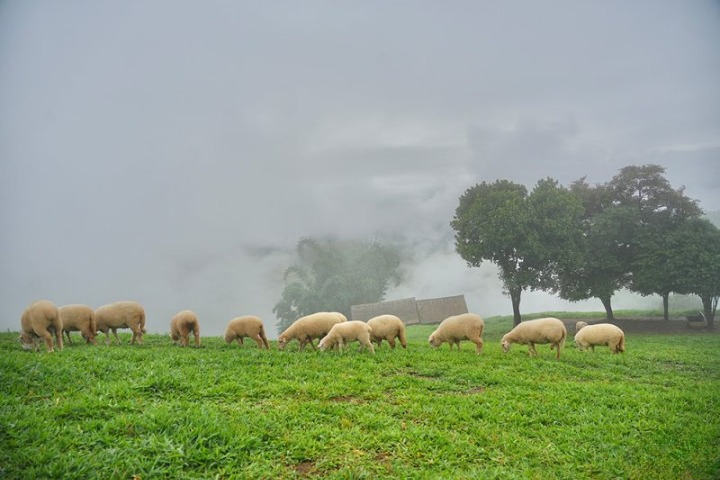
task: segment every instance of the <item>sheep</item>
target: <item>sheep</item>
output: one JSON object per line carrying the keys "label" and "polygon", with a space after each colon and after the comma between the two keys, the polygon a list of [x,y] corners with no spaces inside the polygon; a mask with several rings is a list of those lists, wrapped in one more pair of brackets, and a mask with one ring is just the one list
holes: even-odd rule
{"label": "sheep", "polygon": [[300,350],[304,350],[305,345],[309,342],[315,351],[316,349],[312,339],[320,339],[325,336],[336,323],[346,322],[347,318],[342,313],[336,312],[319,312],[299,318],[291,324],[278,338],[278,349],[282,351],[291,340],[296,339],[300,342]]}
{"label": "sheep", "polygon": [[57,349],[61,351],[63,347],[62,320],[59,310],[52,302],[45,300],[40,300],[32,303],[24,310],[21,316],[21,334],[19,339],[23,349],[37,351],[38,344],[41,340],[45,341],[46,347],[48,352],[54,352],[52,334],[55,334]]}
{"label": "sheep", "polygon": [[534,344],[551,344],[551,349],[557,347],[556,354],[556,359],[560,358],[561,348],[564,344],[567,334],[565,326],[563,322],[556,318],[549,317],[534,320],[530,320],[522,322],[516,326],[508,333],[503,336],[501,342],[503,351],[507,353],[513,343],[525,344],[529,345],[529,356],[538,355]]}
{"label": "sheep", "polygon": [[594,352],[595,345],[607,345],[613,354],[621,353],[625,352],[625,336],[623,331],[618,327],[612,324],[604,323],[589,325],[585,322],[580,321],[576,323],[576,334],[574,338],[574,342],[582,351],[589,347]]}
{"label": "sheep", "polygon": [[62,321],[63,327],[63,331],[67,337],[68,342],[72,343],[70,335],[70,331],[80,331],[86,342],[96,344],[97,320],[94,310],[90,306],[79,304],[60,306],[59,311]]}
{"label": "sheep", "polygon": [[229,322],[225,332],[225,341],[229,344],[236,340],[238,344],[242,346],[244,337],[248,337],[255,340],[259,349],[270,349],[262,320],[256,316],[248,315],[234,318]]}
{"label": "sheep", "polygon": [[170,324],[170,336],[173,342],[177,344],[178,342],[183,347],[187,346],[189,342],[189,336],[190,332],[193,332],[195,341],[195,346],[200,348],[200,331],[198,318],[195,313],[189,310],[183,310],[172,317]]}
{"label": "sheep", "polygon": [[401,319],[393,315],[381,315],[370,319],[366,322],[371,328],[371,341],[377,343],[379,348],[383,339],[387,340],[393,350],[396,346],[395,339],[399,339],[401,346],[406,349],[407,345],[405,333],[405,327]]}
{"label": "sheep", "polygon": [[375,354],[374,347],[370,341],[370,337],[372,330],[371,326],[365,322],[356,320],[343,322],[333,325],[328,334],[321,339],[318,346],[319,350],[331,349],[337,346],[341,353],[345,345],[350,342],[357,341],[373,354]]}
{"label": "sheep", "polygon": [[133,333],[131,344],[135,344],[136,339],[139,345],[143,345],[142,336],[145,331],[145,312],[143,308],[139,303],[132,301],[122,301],[100,306],[95,312],[97,319],[98,330],[106,334],[106,343],[110,346],[110,337],[109,333],[111,330],[119,345],[120,341],[117,334],[117,328],[130,328]]}
{"label": "sheep", "polygon": [[476,353],[480,355],[483,345],[482,336],[484,328],[484,321],[479,315],[472,313],[466,313],[445,318],[428,338],[429,344],[435,349],[447,341],[452,351],[453,344],[457,345],[458,350],[460,350],[460,340],[469,340],[476,344]]}

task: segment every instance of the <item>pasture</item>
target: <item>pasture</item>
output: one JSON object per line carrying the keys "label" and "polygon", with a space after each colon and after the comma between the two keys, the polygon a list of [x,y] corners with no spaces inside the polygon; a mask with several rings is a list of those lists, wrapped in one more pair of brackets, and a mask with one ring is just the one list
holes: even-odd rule
{"label": "pasture", "polygon": [[606,347],[582,353],[572,347],[573,328],[559,362],[547,346],[538,346],[539,357],[529,359],[526,346],[514,345],[508,355],[501,352],[499,338],[511,328],[508,320],[488,320],[483,354],[476,356],[473,344],[464,341],[462,351],[449,351],[447,343],[435,351],[425,342],[432,326],[409,327],[409,349],[391,351],[386,343],[372,356],[353,347],[347,353],[298,351],[295,341],[284,351],[260,351],[248,340],[244,348],[226,345],[220,337],[204,337],[202,349],[174,347],[166,335],[145,335],[145,346],[130,346],[127,332],[122,346],[85,346],[75,333],[75,344],[53,354],[22,352],[15,333],[0,333],[0,478],[178,478],[435,478],[720,479],[720,334],[628,334],[626,354],[612,356]]}

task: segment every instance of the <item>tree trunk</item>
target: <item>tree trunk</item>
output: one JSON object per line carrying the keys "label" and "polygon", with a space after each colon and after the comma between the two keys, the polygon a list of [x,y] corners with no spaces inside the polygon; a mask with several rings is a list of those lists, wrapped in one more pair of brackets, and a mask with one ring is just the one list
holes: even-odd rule
{"label": "tree trunk", "polygon": [[669,293],[665,293],[662,295],[663,301],[663,317],[665,321],[669,320]]}
{"label": "tree trunk", "polygon": [[714,317],[713,298],[712,294],[707,296],[701,296],[702,303],[703,307],[703,313],[707,322],[707,329],[714,329]]}
{"label": "tree trunk", "polygon": [[606,319],[610,321],[614,320],[614,316],[611,304],[611,296],[602,296],[604,297],[600,297],[600,299],[605,309],[606,313]]}
{"label": "tree trunk", "polygon": [[521,320],[520,309],[520,305],[521,295],[522,289],[518,288],[514,289],[510,289],[510,293],[513,310],[513,325],[516,326],[520,324]]}

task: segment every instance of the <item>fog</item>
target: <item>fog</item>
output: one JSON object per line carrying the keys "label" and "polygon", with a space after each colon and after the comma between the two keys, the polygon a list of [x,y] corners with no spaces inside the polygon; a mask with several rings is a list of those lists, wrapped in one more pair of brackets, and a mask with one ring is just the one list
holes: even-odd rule
{"label": "fog", "polygon": [[[585,175],[590,183],[605,183],[624,166],[656,163],[666,167],[666,177],[707,211],[720,211],[720,5],[716,2],[475,2],[230,2],[210,1],[2,2],[0,11],[0,330],[17,330],[23,307],[41,297],[59,304],[85,303],[95,307],[117,300],[133,299],[145,304],[150,332],[166,332],[172,314],[187,308],[197,312],[205,335],[220,335],[232,316],[259,314],[271,331],[277,321],[271,310],[282,292],[284,270],[292,263],[295,244],[301,236],[399,240],[411,253],[404,283],[388,291],[387,299],[465,294],[469,308],[486,317],[513,312],[492,264],[470,269],[454,251],[451,221],[460,195],[474,183],[504,178],[532,187],[540,178],[553,177],[565,185]],[[522,312],[567,309],[602,310],[600,302],[569,303],[541,292],[523,294]],[[660,306],[660,300],[622,293],[613,300],[616,308]]]}

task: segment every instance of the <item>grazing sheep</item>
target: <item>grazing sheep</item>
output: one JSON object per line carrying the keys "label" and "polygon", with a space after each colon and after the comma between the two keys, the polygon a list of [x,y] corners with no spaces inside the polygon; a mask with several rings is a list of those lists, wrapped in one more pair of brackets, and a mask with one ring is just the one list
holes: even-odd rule
{"label": "grazing sheep", "polygon": [[70,331],[80,331],[86,342],[96,344],[97,322],[96,316],[94,311],[90,306],[79,304],[60,306],[59,311],[62,321],[63,331],[67,337],[68,342],[72,343]]}
{"label": "grazing sheep", "polygon": [[502,337],[501,343],[503,351],[507,353],[513,343],[525,344],[529,345],[529,356],[538,355],[534,344],[551,344],[551,349],[556,348],[556,358],[560,358],[561,347],[564,345],[567,333],[564,323],[560,320],[556,318],[549,317],[533,320],[523,321],[509,332]]}
{"label": "grazing sheep", "polygon": [[309,342],[315,351],[316,349],[312,339],[319,339],[325,336],[336,323],[346,322],[347,320],[344,314],[337,312],[319,312],[299,318],[291,324],[278,338],[278,348],[282,351],[291,340],[296,339],[300,342],[300,350],[304,350],[305,345]]}
{"label": "grazing sheep", "polygon": [[405,327],[401,319],[393,315],[381,315],[370,319],[366,322],[371,328],[371,341],[377,343],[379,348],[383,339],[387,340],[393,350],[396,346],[395,339],[398,338],[403,348],[407,348],[405,332]]}
{"label": "grazing sheep", "polygon": [[441,322],[433,333],[429,336],[428,341],[435,349],[444,343],[448,341],[451,351],[454,343],[460,351],[460,340],[469,340],[476,344],[476,353],[480,355],[483,345],[482,336],[484,328],[484,321],[479,315],[471,313],[462,314],[448,317]]}
{"label": "grazing sheep", "polygon": [[331,349],[337,346],[341,353],[345,345],[350,342],[357,341],[373,354],[375,354],[373,345],[370,341],[370,337],[372,330],[371,326],[367,323],[362,321],[347,321],[333,325],[328,334],[321,339],[318,346],[322,350]]}
{"label": "grazing sheep", "polygon": [[54,333],[58,350],[62,350],[63,347],[62,320],[58,309],[51,301],[42,300],[31,303],[23,312],[21,318],[21,334],[19,339],[23,349],[37,351],[38,344],[41,340],[45,341],[46,347],[48,352],[54,352],[52,336]]}
{"label": "grazing sheep", "polygon": [[110,346],[110,337],[109,333],[111,329],[118,344],[120,343],[117,333],[117,328],[130,328],[133,333],[131,344],[135,344],[136,339],[139,345],[143,345],[142,336],[145,331],[145,313],[143,308],[139,303],[131,301],[121,301],[99,307],[95,312],[97,320],[97,330],[106,334],[106,343]]}
{"label": "grazing sheep", "polygon": [[238,345],[243,345],[243,337],[254,339],[260,349],[270,349],[262,320],[256,316],[249,315],[234,318],[229,322],[225,332],[225,340],[228,344],[237,339]]}
{"label": "grazing sheep", "polygon": [[594,353],[594,347],[600,345],[607,345],[613,354],[621,353],[625,352],[625,336],[623,331],[618,327],[612,324],[605,323],[590,325],[581,321],[576,323],[576,334],[574,338],[575,343],[582,351],[589,347]]}
{"label": "grazing sheep", "polygon": [[170,335],[173,342],[177,344],[179,340],[181,346],[184,347],[188,345],[190,332],[193,332],[195,340],[195,346],[200,347],[200,331],[198,319],[195,313],[189,310],[183,310],[175,315],[171,320],[170,327],[171,328]]}

